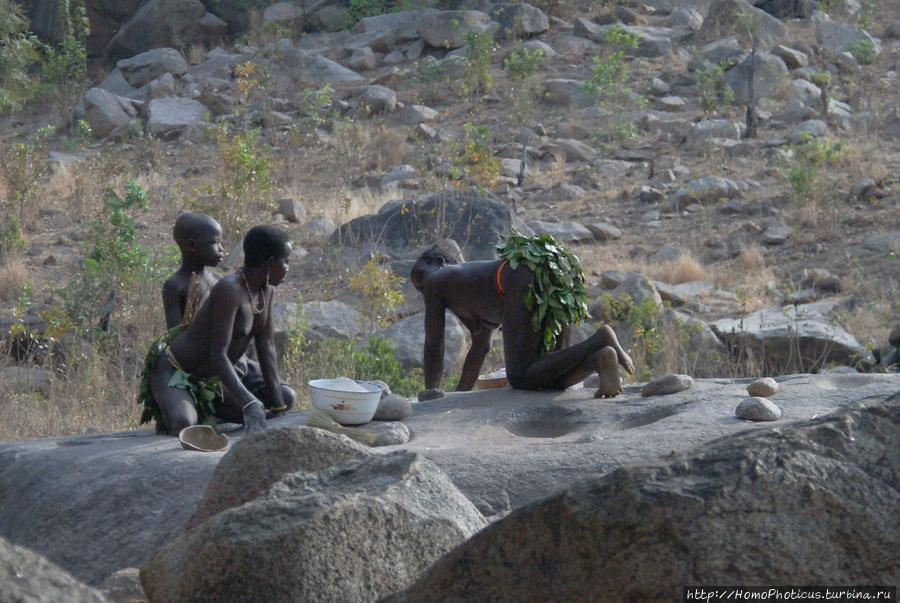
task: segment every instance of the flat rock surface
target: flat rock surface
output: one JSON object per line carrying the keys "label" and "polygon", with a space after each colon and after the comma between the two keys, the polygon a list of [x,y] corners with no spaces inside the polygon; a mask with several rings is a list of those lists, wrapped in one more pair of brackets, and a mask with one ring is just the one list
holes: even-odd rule
{"label": "flat rock surface", "polygon": [[[638,461],[653,459],[744,430],[763,430],[820,416],[851,403],[884,399],[900,390],[900,374],[852,374],[789,375],[779,378],[778,404],[784,416],[774,423],[750,423],[734,417],[734,409],[746,396],[750,379],[698,379],[690,389],[666,396],[641,397],[642,384],[627,385],[624,394],[611,400],[594,400],[592,389],[571,389],[564,392],[531,392],[502,389],[447,394],[444,398],[412,404],[413,414],[403,421],[412,435],[406,444],[375,448],[376,453],[402,449],[418,452],[445,471],[454,483],[489,519],[497,519],[517,507],[556,494],[577,480]],[[184,451],[176,438],[154,435],[152,428],[119,433],[0,443],[0,537],[37,551],[89,584],[99,584],[117,569],[141,566],[151,553],[178,532],[196,507],[219,460],[225,454]],[[303,425],[307,412],[291,412],[270,425]],[[228,436],[241,437],[239,429]]]}

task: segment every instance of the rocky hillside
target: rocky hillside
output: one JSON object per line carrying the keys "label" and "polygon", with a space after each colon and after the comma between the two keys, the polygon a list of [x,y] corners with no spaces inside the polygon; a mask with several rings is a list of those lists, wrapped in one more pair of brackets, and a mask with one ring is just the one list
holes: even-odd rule
{"label": "rocky hillside", "polygon": [[[553,235],[577,251],[590,278],[594,316],[617,320],[629,344],[639,348],[644,377],[673,370],[698,374],[819,370],[836,364],[873,365],[866,348],[885,345],[900,314],[896,293],[900,284],[900,119],[896,94],[900,55],[900,8],[896,4],[841,0],[792,2],[734,0],[435,4],[360,18],[378,8],[356,2],[252,3],[151,0],[123,3],[85,2],[92,22],[90,80],[72,116],[38,104],[0,120],[5,166],[0,178],[4,218],[21,218],[24,245],[8,246],[0,285],[0,328],[20,324],[35,332],[74,321],[72,277],[84,273],[84,258],[95,241],[94,221],[109,222],[109,195],[127,198],[128,180],[148,191],[148,210],[134,211],[135,243],[151,251],[168,250],[173,219],[184,209],[206,210],[222,222],[230,246],[250,223],[275,220],[290,230],[299,250],[280,300],[363,302],[347,286],[374,250],[401,276],[415,252],[457,226],[440,220],[424,229],[406,214],[439,190],[501,203],[516,224]],[[151,278],[111,295],[117,288],[80,292],[94,307],[85,315],[117,324],[126,399],[147,341],[162,328],[155,282]],[[412,235],[402,242],[337,238],[341,224],[378,213],[385,203],[401,198],[410,204],[391,206]],[[52,40],[53,26],[37,1],[30,14],[35,31]],[[379,322],[393,322],[420,309],[412,294]],[[627,292],[637,308],[646,297],[653,310],[631,315],[613,301]],[[685,342],[665,324],[691,325],[707,338]],[[697,355],[697,350],[720,349],[728,364]],[[774,345],[749,351],[746,342],[773,336]],[[20,147],[33,153],[24,167],[10,159]],[[157,260],[160,274],[175,269],[171,255]],[[15,174],[42,176],[25,189]],[[752,322],[759,328],[743,337],[728,339]],[[66,320],[53,322],[54,307],[70,310]],[[47,136],[46,124],[68,124]],[[336,247],[363,252],[340,256]],[[648,325],[663,343],[647,337]],[[663,300],[678,314],[664,314]]]}

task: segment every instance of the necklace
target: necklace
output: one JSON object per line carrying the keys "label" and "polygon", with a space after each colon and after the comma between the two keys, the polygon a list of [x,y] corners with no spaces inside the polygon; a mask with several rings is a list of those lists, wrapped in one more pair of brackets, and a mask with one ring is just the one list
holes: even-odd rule
{"label": "necklace", "polygon": [[252,293],[244,272],[242,268],[240,271],[243,283],[248,293],[249,300],[251,305],[251,309],[255,317],[258,316],[264,311],[266,302],[262,287],[258,293],[258,300],[255,306],[253,300]]}

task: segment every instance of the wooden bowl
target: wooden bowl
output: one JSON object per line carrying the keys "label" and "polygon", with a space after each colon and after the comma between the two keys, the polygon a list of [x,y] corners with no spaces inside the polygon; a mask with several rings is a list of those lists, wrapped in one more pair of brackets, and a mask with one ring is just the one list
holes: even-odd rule
{"label": "wooden bowl", "polygon": [[476,381],[475,387],[480,390],[502,388],[508,385],[505,368],[504,369],[500,369],[489,374],[480,376]]}
{"label": "wooden bowl", "polygon": [[191,450],[203,452],[216,452],[225,450],[228,446],[228,437],[223,434],[217,434],[211,426],[205,425],[195,425],[183,428],[179,434],[179,439],[182,447],[186,450]]}

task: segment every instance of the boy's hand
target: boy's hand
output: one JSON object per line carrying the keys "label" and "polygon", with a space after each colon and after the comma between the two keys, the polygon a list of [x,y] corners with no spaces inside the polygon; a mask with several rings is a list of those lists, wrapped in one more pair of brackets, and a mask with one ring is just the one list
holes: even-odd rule
{"label": "boy's hand", "polygon": [[243,415],[244,435],[249,435],[266,430],[266,420],[264,407],[261,401],[254,399],[247,403],[243,408]]}

